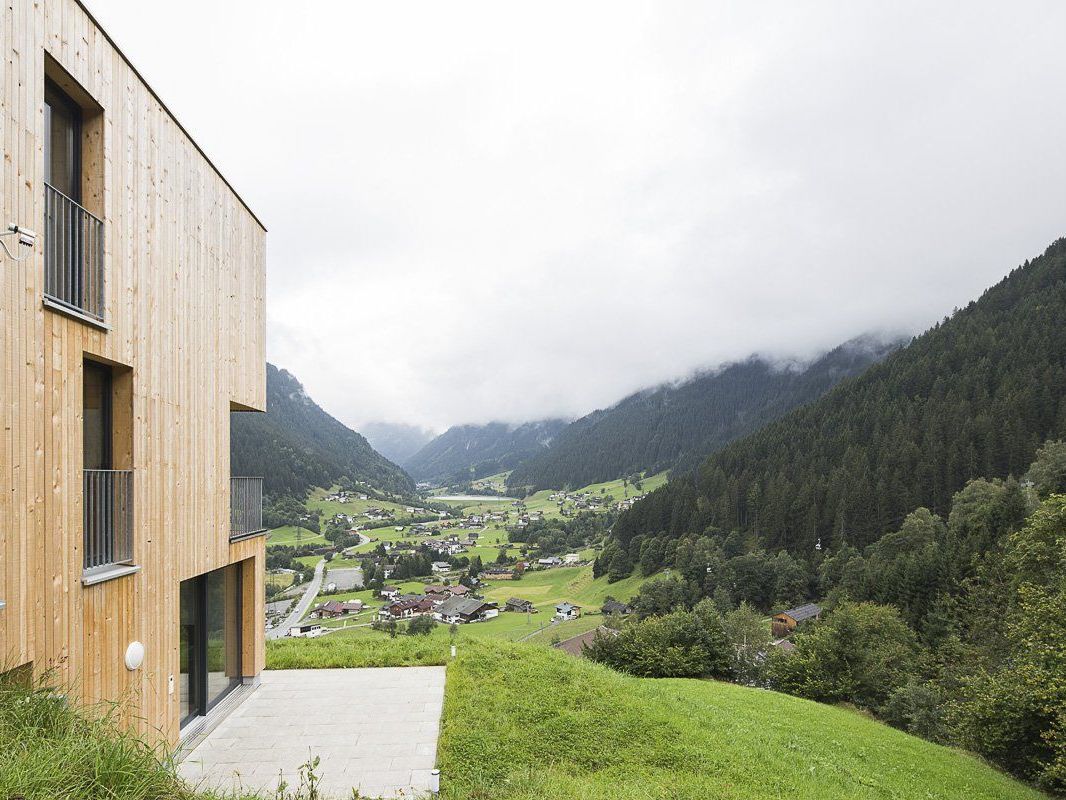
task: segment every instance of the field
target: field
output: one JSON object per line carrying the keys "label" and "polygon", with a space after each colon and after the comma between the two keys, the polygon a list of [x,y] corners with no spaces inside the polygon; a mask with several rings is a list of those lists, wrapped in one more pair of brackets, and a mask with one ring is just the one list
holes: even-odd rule
{"label": "field", "polygon": [[294,574],[283,572],[268,572],[265,577],[265,582],[266,586],[275,588],[277,590],[283,590],[291,586],[293,582]]}
{"label": "field", "polygon": [[460,649],[458,658],[449,664],[438,762],[445,800],[492,798],[502,800],[643,800],[768,799],[831,800],[858,798],[961,800],[1038,800],[1043,797],[966,754],[917,739],[846,709],[826,706],[772,692],[710,681],[635,679],[548,648],[483,641]]}
{"label": "field", "polygon": [[267,546],[282,545],[296,546],[301,545],[322,545],[328,543],[322,534],[317,534],[307,529],[294,526],[285,526],[268,531],[267,537]]}
{"label": "field", "polygon": [[577,567],[563,567],[529,572],[520,581],[488,581],[483,589],[486,599],[504,604],[509,597],[517,597],[530,600],[543,612],[550,610],[554,614],[554,604],[567,601],[580,605],[587,610],[599,610],[608,594],[620,600],[629,600],[645,580],[639,577],[632,577],[609,585],[605,576],[593,580],[591,566]]}
{"label": "field", "polygon": [[311,641],[269,642],[267,668],[309,668],[448,664],[439,758],[444,800],[567,800],[578,797],[593,800],[768,800],[787,797],[802,800],[912,800],[1038,800],[1045,796],[1014,781],[966,753],[935,745],[891,728],[847,708],[822,705],[773,692],[711,681],[636,679],[547,647],[488,640],[471,635],[479,625],[465,627],[456,639],[457,658],[451,659],[449,636],[377,638],[339,634]]}
{"label": "field", "polygon": [[[486,598],[499,604],[501,612],[497,617],[484,622],[460,626],[456,641],[492,638],[515,641],[527,638],[531,641],[547,643],[556,638],[564,639],[597,627],[603,622],[599,610],[608,594],[620,600],[629,600],[646,578],[634,577],[608,585],[605,577],[593,580],[591,566],[582,566],[529,572],[521,581],[488,582],[481,588]],[[374,597],[371,589],[318,596],[316,604],[329,600],[360,600],[369,606],[368,610],[346,620],[322,620],[322,627],[346,629],[329,637],[356,637],[374,639],[389,638],[387,633],[373,630],[367,626],[383,601]],[[567,601],[583,606],[583,617],[549,626],[555,611],[555,604]],[[530,614],[501,611],[510,596],[533,601],[538,613]],[[420,580],[394,583],[404,593],[421,594],[425,584]],[[449,627],[439,623],[428,639],[450,639]],[[319,640],[301,640],[305,647],[314,647]]]}

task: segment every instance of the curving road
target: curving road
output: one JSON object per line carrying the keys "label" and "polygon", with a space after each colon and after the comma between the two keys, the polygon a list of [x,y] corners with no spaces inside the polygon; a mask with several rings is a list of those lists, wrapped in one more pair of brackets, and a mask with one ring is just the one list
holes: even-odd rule
{"label": "curving road", "polygon": [[278,639],[286,636],[289,629],[300,621],[316,598],[321,588],[326,561],[322,559],[316,565],[313,577],[303,595],[292,612],[280,623],[274,628],[266,632],[267,639]]}

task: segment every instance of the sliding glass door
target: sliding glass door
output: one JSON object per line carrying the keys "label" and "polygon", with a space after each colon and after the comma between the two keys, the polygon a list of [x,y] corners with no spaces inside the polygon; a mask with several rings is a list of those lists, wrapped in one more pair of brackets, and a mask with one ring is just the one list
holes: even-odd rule
{"label": "sliding glass door", "polygon": [[180,589],[180,634],[179,638],[181,725],[205,714],[233,688],[241,682],[241,573],[239,565],[233,565],[182,582]]}

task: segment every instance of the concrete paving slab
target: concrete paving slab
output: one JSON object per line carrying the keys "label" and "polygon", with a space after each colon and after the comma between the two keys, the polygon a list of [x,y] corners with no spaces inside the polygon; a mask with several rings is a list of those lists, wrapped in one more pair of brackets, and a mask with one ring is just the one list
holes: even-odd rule
{"label": "concrete paving slab", "polygon": [[354,787],[367,797],[427,797],[436,756],[445,678],[445,667],[397,668],[264,671],[261,686],[216,727],[180,764],[180,773],[189,784],[224,790],[244,789],[273,792],[282,776],[291,787],[298,784],[299,766],[317,755],[321,761],[316,771],[322,796],[331,800],[346,800]]}

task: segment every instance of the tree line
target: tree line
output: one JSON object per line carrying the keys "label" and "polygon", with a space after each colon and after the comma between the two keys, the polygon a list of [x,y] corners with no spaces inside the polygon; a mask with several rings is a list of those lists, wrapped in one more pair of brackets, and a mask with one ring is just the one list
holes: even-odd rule
{"label": "tree line", "polygon": [[642,473],[654,474],[671,468],[681,472],[694,470],[705,457],[733,440],[754,431],[792,409],[817,398],[847,376],[857,374],[898,346],[864,338],[842,345],[802,368],[782,368],[764,359],[754,357],[696,377],[678,386],[669,385],[631,395],[608,409],[594,412],[564,427],[548,447],[517,465],[508,478],[509,491],[517,492],[580,487]]}

